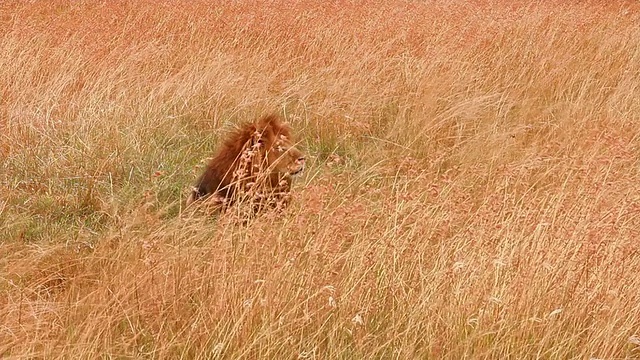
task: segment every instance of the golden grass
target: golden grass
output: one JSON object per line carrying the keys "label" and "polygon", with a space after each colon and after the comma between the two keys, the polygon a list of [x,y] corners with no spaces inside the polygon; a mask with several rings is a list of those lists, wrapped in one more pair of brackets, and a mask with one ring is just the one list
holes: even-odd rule
{"label": "golden grass", "polygon": [[[483,358],[640,358],[640,256],[637,243],[640,232],[640,9],[637,2],[489,1],[406,2],[397,0],[384,3],[242,2],[210,4],[204,1],[134,2],[3,1],[0,6],[0,355],[4,358],[359,358],[438,359]],[[229,214],[216,218],[180,215],[187,192],[199,171],[198,164],[212,152],[224,126],[274,110],[285,116],[305,141],[309,168],[293,189],[293,203],[283,216],[268,213],[243,227]]]}

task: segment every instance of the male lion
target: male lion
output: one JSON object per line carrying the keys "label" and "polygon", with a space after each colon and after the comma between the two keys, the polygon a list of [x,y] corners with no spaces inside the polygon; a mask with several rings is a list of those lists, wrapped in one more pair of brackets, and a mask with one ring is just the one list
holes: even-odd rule
{"label": "male lion", "polygon": [[217,208],[224,208],[235,202],[247,200],[253,202],[255,212],[266,206],[281,208],[287,205],[293,175],[300,174],[304,170],[305,160],[303,153],[295,147],[290,128],[281,122],[276,115],[261,117],[257,122],[243,124],[234,132],[226,140],[198,179],[187,201],[187,206],[200,200]]}

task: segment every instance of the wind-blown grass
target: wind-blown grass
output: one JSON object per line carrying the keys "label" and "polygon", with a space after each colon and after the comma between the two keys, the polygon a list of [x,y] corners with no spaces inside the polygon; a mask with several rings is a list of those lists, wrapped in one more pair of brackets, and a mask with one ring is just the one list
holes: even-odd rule
{"label": "wind-blown grass", "polygon": [[[93,358],[97,357],[204,358],[450,358],[632,358],[640,356],[640,257],[636,248],[640,230],[640,16],[637,2],[436,2],[334,3],[273,1],[268,3],[185,1],[165,2],[37,2],[7,1],[0,4],[0,322],[0,354],[7,358]],[[181,216],[188,190],[227,126],[274,110],[284,116],[304,142],[308,168],[292,189],[293,202],[283,215],[267,213],[243,226],[231,213],[217,217]]]}

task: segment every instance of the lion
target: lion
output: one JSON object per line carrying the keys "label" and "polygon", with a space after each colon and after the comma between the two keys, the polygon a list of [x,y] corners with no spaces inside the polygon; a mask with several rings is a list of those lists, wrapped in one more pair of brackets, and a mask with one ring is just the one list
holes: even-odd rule
{"label": "lion", "polygon": [[229,136],[223,143],[196,182],[187,200],[187,206],[199,202],[203,204],[212,205],[217,209],[224,209],[237,202],[249,200],[254,206],[254,212],[268,206],[282,209],[289,204],[292,178],[302,172],[305,166],[305,156],[296,146],[289,126],[281,122],[277,115],[267,115],[254,122],[244,123]]}

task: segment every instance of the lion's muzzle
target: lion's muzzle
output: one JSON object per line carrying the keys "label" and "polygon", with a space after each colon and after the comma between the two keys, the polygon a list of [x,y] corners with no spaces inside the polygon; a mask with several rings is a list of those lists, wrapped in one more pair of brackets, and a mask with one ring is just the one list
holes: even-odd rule
{"label": "lion's muzzle", "polygon": [[305,165],[305,158],[303,157],[298,157],[289,167],[289,174],[293,176],[293,175],[297,175],[301,173],[304,169]]}

